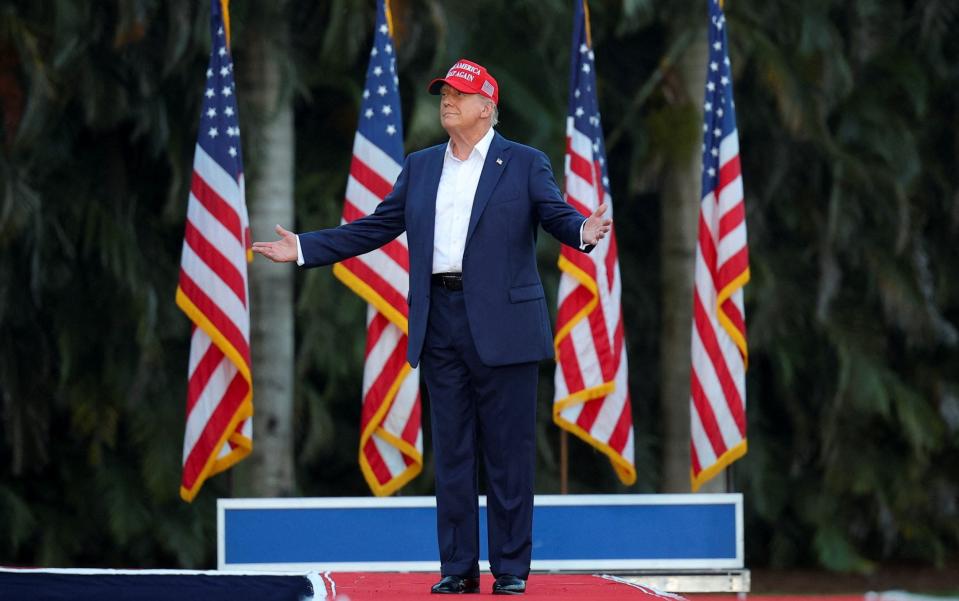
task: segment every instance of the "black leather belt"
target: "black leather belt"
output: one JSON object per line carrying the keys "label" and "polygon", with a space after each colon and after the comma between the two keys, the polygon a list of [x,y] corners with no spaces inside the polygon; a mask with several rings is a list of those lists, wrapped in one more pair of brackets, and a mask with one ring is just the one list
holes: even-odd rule
{"label": "black leather belt", "polygon": [[436,273],[431,276],[432,284],[445,288],[452,291],[459,291],[463,289],[463,282],[462,273]]}

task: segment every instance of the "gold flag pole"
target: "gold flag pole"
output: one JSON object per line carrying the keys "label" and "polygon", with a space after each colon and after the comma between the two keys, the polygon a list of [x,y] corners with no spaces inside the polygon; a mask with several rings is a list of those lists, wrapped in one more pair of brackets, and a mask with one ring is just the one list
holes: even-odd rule
{"label": "gold flag pole", "polygon": [[229,49],[230,46],[230,35],[231,35],[229,11],[229,0],[220,0],[222,10],[222,14],[225,32],[226,40],[226,44]]}
{"label": "gold flag pole", "polygon": [[564,495],[568,494],[568,432],[564,429],[560,429],[560,494]]}
{"label": "gold flag pole", "polygon": [[389,34],[391,37],[394,36],[394,31],[390,1],[391,0],[384,0],[385,15],[387,23]]}

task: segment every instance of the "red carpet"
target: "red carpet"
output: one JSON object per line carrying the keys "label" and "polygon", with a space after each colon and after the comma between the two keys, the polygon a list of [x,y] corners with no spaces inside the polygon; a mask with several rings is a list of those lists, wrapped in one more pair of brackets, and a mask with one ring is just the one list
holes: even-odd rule
{"label": "red carpet", "polygon": [[[443,598],[428,592],[439,576],[432,573],[385,573],[251,572],[164,570],[106,570],[102,569],[0,568],[0,599],[22,601],[100,601],[104,599],[135,599],[139,601],[180,601],[196,599],[207,601],[303,601],[307,600],[352,601],[378,600],[389,601],[427,600],[438,601]],[[701,601],[802,601],[808,599],[819,601],[959,601],[959,597],[918,595],[902,591],[873,592],[861,594],[819,595],[771,595],[689,594],[681,596],[630,583],[614,577],[583,574],[533,574],[523,599],[549,599],[553,601],[584,600]],[[481,593],[468,596],[466,600],[491,597],[493,578],[488,574],[481,576]]]}
{"label": "red carpet", "polygon": [[[324,575],[327,591],[327,599],[338,601],[365,601],[369,600],[398,601],[426,600],[435,601],[446,598],[430,594],[430,587],[440,578],[435,574],[411,573],[333,573]],[[550,599],[554,601],[579,600],[617,600],[678,601],[684,599],[678,595],[658,594],[653,591],[587,574],[574,575],[532,574],[528,581],[526,594],[516,599]],[[471,595],[461,598],[474,599],[481,597],[490,597],[494,578],[488,574],[481,576],[481,589],[479,595]],[[506,599],[506,596],[497,596],[496,599]]]}
{"label": "red carpet", "polygon": [[[804,601],[808,600],[823,601],[897,601],[890,598],[885,598],[883,594],[875,594],[874,598],[866,594],[845,594],[841,595],[827,594],[823,595],[817,594],[804,595],[800,594],[779,595],[775,594],[762,594],[758,595],[748,594],[748,601]],[[684,595],[689,601],[743,601],[743,598],[733,594],[710,594],[697,593]],[[900,601],[921,601],[917,599],[901,599]],[[949,601],[946,597],[941,601]]]}

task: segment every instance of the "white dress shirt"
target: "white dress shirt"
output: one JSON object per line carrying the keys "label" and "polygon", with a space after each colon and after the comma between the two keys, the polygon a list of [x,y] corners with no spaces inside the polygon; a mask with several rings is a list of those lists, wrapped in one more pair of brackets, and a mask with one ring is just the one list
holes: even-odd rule
{"label": "white dress shirt", "polygon": [[468,226],[478,184],[489,148],[494,136],[494,131],[491,127],[484,136],[476,143],[467,159],[461,160],[455,157],[452,150],[452,142],[447,144],[442,171],[437,191],[434,233],[434,246],[432,262],[432,273],[462,272],[462,264]]}
{"label": "white dress shirt", "polygon": [[[465,248],[466,236],[474,199],[487,154],[494,136],[494,131],[491,127],[473,148],[468,158],[462,161],[454,156],[451,146],[451,142],[447,144],[441,175],[437,191],[435,210],[434,241],[432,264],[432,273],[463,272],[462,261]],[[301,266],[305,263],[298,235],[297,238],[297,264]],[[585,218],[580,230],[580,248],[585,249],[586,245],[582,239]]]}

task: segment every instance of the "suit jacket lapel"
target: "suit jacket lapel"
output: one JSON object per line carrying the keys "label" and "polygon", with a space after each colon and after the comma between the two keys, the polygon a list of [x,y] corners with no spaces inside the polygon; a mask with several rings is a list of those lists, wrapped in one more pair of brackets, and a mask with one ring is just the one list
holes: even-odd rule
{"label": "suit jacket lapel", "polygon": [[415,238],[422,243],[417,246],[417,252],[426,265],[432,265],[432,261],[435,229],[436,201],[438,186],[441,177],[446,146],[440,145],[426,157],[426,164],[423,171],[426,175],[423,192],[417,197],[421,204],[418,211],[421,218],[414,221],[418,234]]}
{"label": "suit jacket lapel", "polygon": [[505,171],[509,158],[508,150],[510,143],[498,133],[495,133],[487,154],[474,198],[467,232],[466,243],[467,246],[479,220],[501,175]]}

